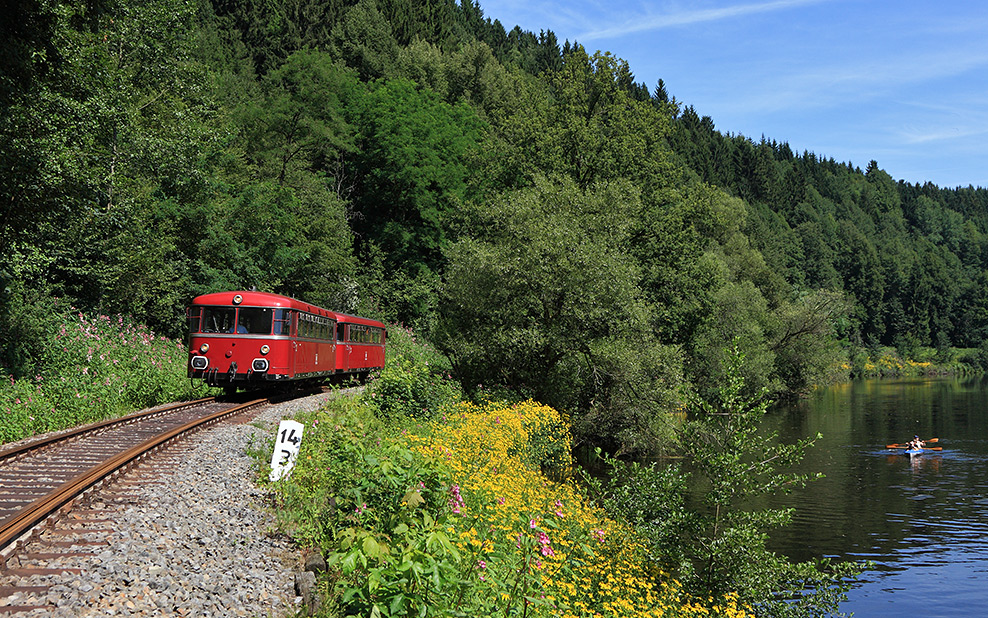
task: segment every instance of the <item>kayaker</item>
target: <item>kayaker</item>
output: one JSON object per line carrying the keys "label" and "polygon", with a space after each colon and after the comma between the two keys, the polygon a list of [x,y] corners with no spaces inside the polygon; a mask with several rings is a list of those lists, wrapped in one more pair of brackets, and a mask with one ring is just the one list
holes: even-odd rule
{"label": "kayaker", "polygon": [[918,435],[915,435],[912,441],[908,442],[908,450],[919,450],[923,448],[925,442],[919,439]]}

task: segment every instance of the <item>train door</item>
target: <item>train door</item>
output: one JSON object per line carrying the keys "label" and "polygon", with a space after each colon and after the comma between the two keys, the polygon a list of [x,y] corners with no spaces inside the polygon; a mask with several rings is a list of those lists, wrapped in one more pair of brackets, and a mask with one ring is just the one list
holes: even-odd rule
{"label": "train door", "polygon": [[351,347],[347,341],[347,328],[346,323],[338,322],[336,329],[336,372],[345,372],[349,371],[349,364]]}
{"label": "train door", "polygon": [[297,320],[298,312],[290,310],[283,310],[286,319],[283,323],[283,333],[289,337],[289,343],[287,375],[294,378],[296,374],[296,360],[298,343],[297,342]]}
{"label": "train door", "polygon": [[331,372],[335,370],[337,361],[336,344],[336,339],[337,323],[334,319],[328,322],[328,329],[326,333],[324,344],[327,362],[324,366],[324,371]]}

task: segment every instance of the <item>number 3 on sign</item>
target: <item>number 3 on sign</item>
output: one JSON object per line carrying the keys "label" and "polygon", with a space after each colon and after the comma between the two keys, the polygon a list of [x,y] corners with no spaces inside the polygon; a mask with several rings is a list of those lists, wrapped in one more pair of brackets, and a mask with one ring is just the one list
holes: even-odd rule
{"label": "number 3 on sign", "polygon": [[272,455],[270,480],[274,482],[286,477],[290,474],[299,451],[304,426],[296,421],[282,420],[279,426],[274,451]]}

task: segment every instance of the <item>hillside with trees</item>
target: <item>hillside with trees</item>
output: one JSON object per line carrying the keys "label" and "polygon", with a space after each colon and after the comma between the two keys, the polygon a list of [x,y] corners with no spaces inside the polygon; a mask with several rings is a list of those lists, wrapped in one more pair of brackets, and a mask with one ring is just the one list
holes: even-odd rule
{"label": "hillside with trees", "polygon": [[276,3],[253,0],[69,0],[12,0],[4,25],[0,83],[0,360],[4,374],[34,376],[54,314],[66,307],[128,316],[168,336],[182,336],[185,306],[197,293],[253,287],[411,326],[443,350],[465,390],[497,384],[570,413],[579,440],[625,451],[654,449],[663,442],[664,418],[678,407],[683,384],[707,393],[723,380],[730,365],[726,344],[735,340],[746,360],[743,377],[749,388],[788,398],[862,368],[869,351],[892,346],[906,359],[934,354],[938,362],[983,362],[988,345],[988,194],[983,188],[946,188],[897,182],[872,161],[863,169],[809,152],[794,153],[785,142],[720,133],[712,120],[672,97],[660,80],[653,88],[637,81],[628,63],[609,53],[491,21],[475,1],[297,0]]}

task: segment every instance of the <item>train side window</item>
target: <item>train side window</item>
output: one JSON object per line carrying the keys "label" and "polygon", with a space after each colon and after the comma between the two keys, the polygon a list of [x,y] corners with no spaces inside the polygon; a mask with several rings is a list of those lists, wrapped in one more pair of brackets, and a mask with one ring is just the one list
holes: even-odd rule
{"label": "train side window", "polygon": [[224,333],[233,332],[236,310],[232,308],[224,307],[204,307],[201,325],[201,332],[206,333]]}
{"label": "train side window", "polygon": [[345,323],[338,323],[336,331],[337,335],[336,336],[338,342],[344,342],[345,330]]}
{"label": "train side window", "polygon": [[274,314],[274,329],[273,334],[278,335],[289,335],[291,326],[291,311],[287,309],[275,309]]}
{"label": "train side window", "polygon": [[353,327],[350,327],[358,329],[355,335],[351,335],[355,341],[366,344],[374,343],[374,333],[376,329],[372,327],[364,325],[360,325]]}
{"label": "train side window", "polygon": [[241,307],[239,312],[237,333],[259,334],[271,334],[272,330],[273,310],[268,308]]}

